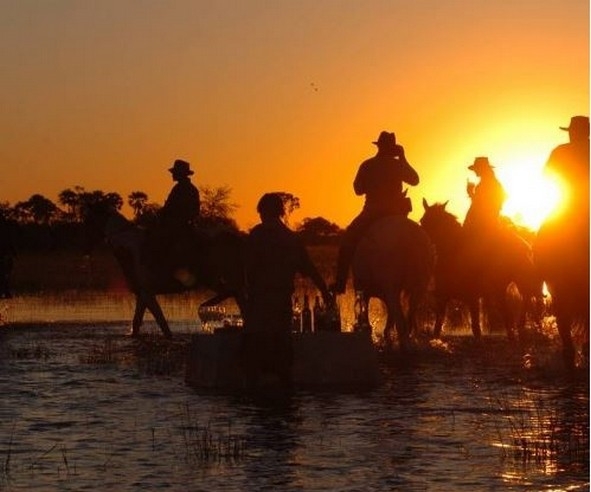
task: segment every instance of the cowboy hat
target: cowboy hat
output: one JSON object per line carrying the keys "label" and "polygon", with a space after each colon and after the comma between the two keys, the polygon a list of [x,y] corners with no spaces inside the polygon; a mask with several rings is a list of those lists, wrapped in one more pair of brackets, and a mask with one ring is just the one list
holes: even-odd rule
{"label": "cowboy hat", "polygon": [[389,146],[388,145],[392,146],[396,145],[396,138],[394,133],[392,132],[382,131],[379,136],[377,140],[373,142],[371,142],[379,147],[385,146]]}
{"label": "cowboy hat", "polygon": [[195,173],[190,169],[190,164],[184,160],[178,159],[174,161],[173,167],[169,168],[169,172],[176,174],[188,176]]}
{"label": "cowboy hat", "polygon": [[476,172],[480,171],[484,169],[492,169],[493,167],[490,163],[488,157],[476,157],[473,164],[468,167],[468,169]]}
{"label": "cowboy hat", "polygon": [[562,130],[569,131],[573,130],[576,131],[582,131],[580,132],[586,131],[587,135],[589,132],[589,117],[583,116],[573,116],[570,121],[570,125],[567,127],[558,127]]}

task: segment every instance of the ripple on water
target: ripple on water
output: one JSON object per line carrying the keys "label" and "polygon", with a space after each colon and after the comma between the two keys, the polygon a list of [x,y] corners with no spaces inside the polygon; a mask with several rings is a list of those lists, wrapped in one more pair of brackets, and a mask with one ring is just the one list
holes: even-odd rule
{"label": "ripple on water", "polygon": [[386,358],[382,361],[383,385],[365,392],[296,392],[290,395],[251,395],[199,394],[183,384],[182,373],[156,375],[146,371],[145,355],[124,335],[128,324],[121,322],[102,323],[43,324],[4,331],[0,340],[2,355],[0,363],[0,457],[11,456],[4,474],[0,474],[0,488],[51,490],[159,489],[258,490],[451,490],[490,490],[588,489],[589,465],[589,428],[588,379],[569,381],[549,370],[525,371],[514,348],[499,338],[478,349],[468,337],[449,338],[448,347],[421,347],[410,361]]}

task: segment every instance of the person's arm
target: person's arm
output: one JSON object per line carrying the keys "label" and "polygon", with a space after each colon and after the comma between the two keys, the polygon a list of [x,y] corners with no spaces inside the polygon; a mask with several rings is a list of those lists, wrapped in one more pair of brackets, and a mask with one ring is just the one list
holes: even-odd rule
{"label": "person's arm", "polygon": [[300,260],[300,265],[299,272],[311,279],[322,295],[323,299],[326,304],[333,297],[329,290],[325,281],[318,271],[310,257],[305,247],[301,242],[298,245]]}
{"label": "person's arm", "polygon": [[418,185],[420,180],[418,174],[414,168],[409,164],[406,158],[404,148],[400,145],[396,145],[397,155],[397,160],[400,164],[401,176],[402,181],[412,186]]}
{"label": "person's arm", "polygon": [[363,195],[367,192],[366,177],[366,167],[365,163],[362,163],[358,170],[358,171],[354,180],[353,186],[355,194],[359,196]]}

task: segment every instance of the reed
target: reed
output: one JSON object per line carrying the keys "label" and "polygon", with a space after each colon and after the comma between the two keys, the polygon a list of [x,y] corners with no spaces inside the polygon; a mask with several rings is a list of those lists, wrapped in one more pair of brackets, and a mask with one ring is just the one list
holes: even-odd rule
{"label": "reed", "polygon": [[512,403],[510,399],[503,399],[496,397],[495,402],[495,414],[503,417],[495,423],[502,458],[516,461],[525,464],[546,465],[551,462],[575,463],[589,461],[589,445],[588,422],[585,430],[584,423],[577,424],[566,420],[554,406],[547,406],[542,398],[527,398],[527,401]]}
{"label": "reed", "polygon": [[189,464],[195,464],[204,465],[223,462],[230,463],[237,462],[244,458],[246,454],[245,438],[232,432],[232,426],[230,421],[228,424],[226,433],[216,433],[207,425],[203,426],[199,424],[195,414],[191,409],[189,405],[185,404],[182,409],[182,419],[180,428],[181,432],[181,436],[184,446],[184,460]]}

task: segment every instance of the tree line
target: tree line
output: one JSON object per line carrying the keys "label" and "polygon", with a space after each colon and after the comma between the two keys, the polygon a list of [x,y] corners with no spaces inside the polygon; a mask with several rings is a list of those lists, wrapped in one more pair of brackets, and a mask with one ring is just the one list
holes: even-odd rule
{"label": "tree line", "polygon": [[[40,194],[34,194],[26,200],[17,202],[13,205],[7,202],[0,202],[0,235],[10,236],[18,249],[51,249],[74,248],[78,246],[83,232],[84,211],[90,206],[98,204],[106,205],[120,211],[125,203],[131,208],[133,214],[132,221],[139,226],[149,228],[158,220],[158,215],[161,205],[150,201],[149,197],[144,191],[132,191],[125,198],[117,192],[107,192],[100,190],[87,191],[83,186],[75,186],[62,191],[58,194],[57,203]],[[201,205],[201,226],[206,227],[221,225],[239,230],[234,215],[239,206],[231,200],[232,189],[227,186],[213,187],[200,185]],[[322,217],[305,218],[294,228],[308,244],[336,243],[342,231],[339,226]],[[299,198],[289,193],[282,193],[288,214],[299,208]]]}

